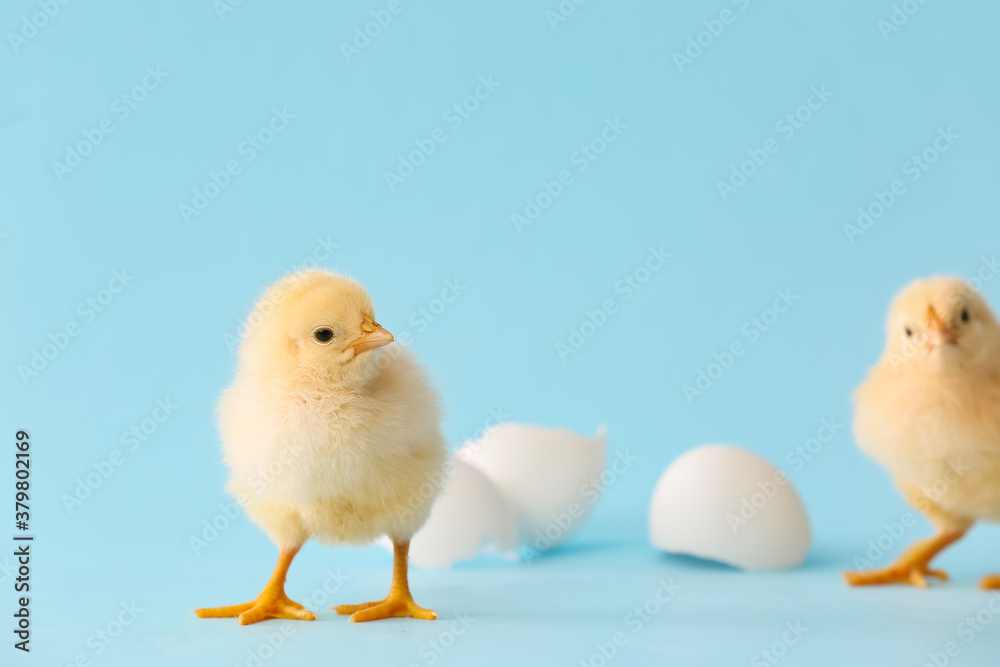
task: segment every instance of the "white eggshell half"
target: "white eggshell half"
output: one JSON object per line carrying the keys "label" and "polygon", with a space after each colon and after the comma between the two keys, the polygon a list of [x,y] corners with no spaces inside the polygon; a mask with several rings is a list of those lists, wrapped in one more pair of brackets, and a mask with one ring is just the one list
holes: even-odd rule
{"label": "white eggshell half", "polygon": [[795,567],[803,562],[811,542],[811,530],[804,506],[788,478],[765,459],[743,448],[722,444],[710,444],[697,447],[681,455],[662,474],[653,493],[649,516],[649,537],[653,545],[668,552],[688,554],[725,563],[746,570],[771,570]]}
{"label": "white eggshell half", "polygon": [[414,563],[423,568],[445,568],[456,562],[474,559],[480,551],[497,552],[514,558],[518,546],[516,522],[514,512],[488,478],[475,468],[460,460],[452,460],[450,475],[440,496],[436,501],[427,522],[411,540],[409,556]]}
{"label": "white eggshell half", "polygon": [[551,548],[565,541],[583,524],[595,505],[605,463],[606,429],[600,427],[595,437],[584,437],[565,429],[555,429],[525,424],[506,422],[491,428],[479,440],[468,442],[456,453],[456,457],[469,463],[484,473],[495,485],[516,511],[521,543],[539,551]]}

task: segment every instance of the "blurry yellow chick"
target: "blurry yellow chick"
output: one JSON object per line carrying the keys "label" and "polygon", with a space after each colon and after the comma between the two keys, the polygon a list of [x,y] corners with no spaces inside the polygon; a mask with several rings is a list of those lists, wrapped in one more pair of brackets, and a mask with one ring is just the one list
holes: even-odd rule
{"label": "blurry yellow chick", "polygon": [[[977,520],[1000,521],[1000,327],[985,300],[967,283],[956,278],[936,277],[913,282],[897,296],[889,312],[887,344],[882,358],[856,393],[855,435],[861,448],[889,471],[905,498],[928,518],[937,531],[934,537],[916,542],[891,565],[881,570],[845,573],[846,580],[853,585],[908,583],[925,588],[927,575],[947,579],[946,573],[928,568],[931,560],[942,550],[962,537]],[[1000,588],[1000,576],[992,575],[981,580],[983,588]]]}
{"label": "blurry yellow chick", "polygon": [[199,617],[238,617],[240,625],[271,618],[313,620],[315,615],[284,595],[284,581],[293,557],[311,536],[332,544],[364,544],[386,534],[394,541],[394,573],[389,596],[375,603],[336,606],[338,614],[352,614],[351,621],[367,621],[401,615],[433,620],[437,614],[414,604],[407,584],[407,556],[410,539],[425,522],[438,489],[445,453],[437,398],[425,373],[404,348],[380,349],[394,340],[374,319],[374,307],[368,294],[356,281],[325,271],[309,270],[289,275],[275,284],[262,296],[250,321],[256,322],[241,344],[237,375],[219,402],[219,421],[225,459],[232,471],[227,490],[245,501],[245,510],[280,549],[279,561],[267,585],[255,600],[246,604],[195,610]]}

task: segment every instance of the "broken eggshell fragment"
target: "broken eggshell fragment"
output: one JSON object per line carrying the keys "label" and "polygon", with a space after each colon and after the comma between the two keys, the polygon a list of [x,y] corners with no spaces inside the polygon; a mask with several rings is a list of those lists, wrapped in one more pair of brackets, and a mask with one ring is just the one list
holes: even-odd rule
{"label": "broken eggshell fragment", "polygon": [[[462,461],[453,459],[446,466],[450,473],[426,523],[411,540],[409,558],[418,566],[431,569],[448,567],[455,562],[474,559],[479,553],[499,553],[510,558],[515,557],[518,545],[517,528],[514,512],[491,481],[477,469]],[[386,546],[391,549],[391,544],[386,539]]]}
{"label": "broken eggshell fragment", "polygon": [[594,437],[581,436],[567,429],[506,422],[490,428],[479,440],[467,442],[456,454],[457,458],[467,462],[479,470],[491,480],[515,512],[522,544],[535,551],[543,551],[563,543],[585,522],[600,496],[601,487],[600,478],[605,466],[606,428],[601,426]]}
{"label": "broken eggshell fragment", "polygon": [[708,444],[686,451],[667,467],[656,485],[649,511],[649,537],[652,545],[668,552],[687,554],[721,562],[746,570],[775,570],[795,567],[803,562],[811,542],[811,530],[805,507],[785,474],[756,453],[732,445]]}

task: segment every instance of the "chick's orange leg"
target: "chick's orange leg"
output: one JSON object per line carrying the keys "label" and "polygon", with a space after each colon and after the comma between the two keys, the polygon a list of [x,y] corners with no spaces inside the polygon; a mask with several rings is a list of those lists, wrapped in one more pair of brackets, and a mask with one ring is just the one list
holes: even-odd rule
{"label": "chick's orange leg", "polygon": [[334,608],[339,615],[350,614],[351,622],[360,622],[378,620],[393,617],[411,617],[427,620],[437,619],[437,614],[433,611],[420,607],[414,602],[408,587],[408,557],[409,541],[405,542],[394,542],[394,561],[393,580],[389,594],[384,600],[354,605],[340,605]]}
{"label": "chick's orange leg", "polygon": [[927,587],[926,576],[948,580],[948,575],[942,571],[929,569],[930,561],[944,549],[958,540],[965,534],[966,529],[942,532],[931,538],[918,541],[909,548],[892,564],[886,568],[878,570],[849,572],[844,573],[846,581],[853,586],[880,585],[896,583],[910,584],[923,588]]}
{"label": "chick's orange leg", "polygon": [[298,603],[288,598],[284,591],[284,584],[289,567],[300,547],[289,549],[282,549],[275,570],[259,596],[252,602],[229,606],[197,609],[194,613],[200,618],[237,617],[240,624],[245,625],[258,622],[270,618],[284,618],[296,620],[315,620],[317,616]]}

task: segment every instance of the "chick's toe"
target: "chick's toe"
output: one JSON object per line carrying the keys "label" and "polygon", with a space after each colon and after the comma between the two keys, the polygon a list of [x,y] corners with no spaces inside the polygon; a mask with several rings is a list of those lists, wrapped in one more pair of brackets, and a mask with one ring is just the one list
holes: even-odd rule
{"label": "chick's toe", "polygon": [[253,602],[228,606],[198,609],[193,612],[200,618],[237,617],[240,625],[247,625],[271,618],[280,618],[311,621],[316,619],[317,615],[306,609],[300,604],[287,597],[284,590],[284,584],[288,569],[299,548],[283,549],[274,572],[262,591]]}
{"label": "chick's toe", "polygon": [[394,561],[393,578],[389,594],[384,600],[353,605],[340,605],[333,608],[340,615],[350,614],[350,622],[363,622],[394,617],[410,617],[426,620],[436,620],[438,615],[433,611],[421,607],[414,602],[408,586],[408,541],[395,541],[394,546]]}
{"label": "chick's toe", "polygon": [[930,562],[940,552],[963,536],[966,532],[964,529],[941,533],[931,538],[919,541],[902,554],[897,561],[885,568],[877,570],[848,572],[844,573],[846,581],[853,586],[879,585],[897,583],[908,584],[927,589],[927,577],[933,577],[946,581],[950,579],[944,571],[929,569]]}

